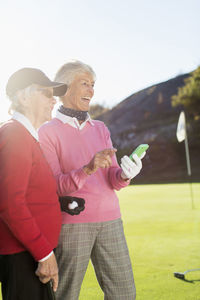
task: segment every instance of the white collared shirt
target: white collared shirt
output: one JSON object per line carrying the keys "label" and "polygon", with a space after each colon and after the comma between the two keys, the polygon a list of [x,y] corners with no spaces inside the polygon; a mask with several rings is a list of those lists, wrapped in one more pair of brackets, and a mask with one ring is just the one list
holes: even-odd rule
{"label": "white collared shirt", "polygon": [[81,124],[79,124],[79,122],[77,118],[73,117],[72,117],[65,115],[57,110],[56,113],[56,118],[63,122],[65,125],[66,123],[73,127],[78,129],[81,130],[83,129],[87,122],[90,122],[91,125],[94,126],[94,124],[89,114],[88,115],[85,121]]}
{"label": "white collared shirt", "polygon": [[12,117],[12,119],[16,120],[22,124],[36,140],[39,141],[38,133],[36,129],[33,126],[29,119],[21,113],[15,111]]}

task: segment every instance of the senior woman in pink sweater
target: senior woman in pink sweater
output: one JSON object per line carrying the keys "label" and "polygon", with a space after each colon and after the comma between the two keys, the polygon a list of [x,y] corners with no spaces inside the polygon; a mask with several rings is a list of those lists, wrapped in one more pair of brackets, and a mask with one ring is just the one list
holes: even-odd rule
{"label": "senior woman in pink sweater", "polygon": [[62,104],[58,110],[54,119],[40,128],[39,135],[41,146],[56,179],[61,202],[63,223],[58,246],[56,253],[59,269],[60,283],[56,295],[57,300],[74,300],[78,299],[82,282],[90,259],[91,258],[98,281],[104,293],[106,299],[114,300],[129,299],[135,299],[135,287],[130,259],[123,229],[118,198],[115,191],[127,186],[132,178],[138,174],[142,167],[141,161],[136,155],[134,163],[126,156],[121,159],[121,168],[117,162],[115,154],[117,149],[113,149],[109,131],[103,122],[91,119],[88,113],[89,105],[94,93],[95,74],[91,67],[79,61],[68,62],[60,68],[56,76],[56,80],[68,84],[67,93],[61,98]]}

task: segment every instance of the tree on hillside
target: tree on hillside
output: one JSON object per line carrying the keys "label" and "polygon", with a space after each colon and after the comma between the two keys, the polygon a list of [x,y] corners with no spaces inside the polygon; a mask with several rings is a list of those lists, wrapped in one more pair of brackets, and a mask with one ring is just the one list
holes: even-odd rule
{"label": "tree on hillside", "polygon": [[200,117],[200,68],[199,66],[196,70],[191,73],[191,76],[185,79],[185,84],[184,86],[179,88],[178,91],[177,95],[173,95],[172,98],[172,106],[183,105],[187,111],[193,115],[194,119],[199,119]]}
{"label": "tree on hillside", "polygon": [[105,106],[98,104],[94,104],[96,105],[92,105],[90,106],[90,110],[89,112],[92,119],[95,119],[96,118],[103,113],[109,110],[108,108],[104,107]]}

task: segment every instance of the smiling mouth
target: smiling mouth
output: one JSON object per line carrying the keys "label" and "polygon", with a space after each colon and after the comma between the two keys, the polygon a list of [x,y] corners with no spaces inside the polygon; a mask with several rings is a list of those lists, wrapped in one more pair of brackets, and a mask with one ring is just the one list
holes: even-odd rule
{"label": "smiling mouth", "polygon": [[89,97],[82,97],[81,99],[85,101],[90,102],[91,98]]}

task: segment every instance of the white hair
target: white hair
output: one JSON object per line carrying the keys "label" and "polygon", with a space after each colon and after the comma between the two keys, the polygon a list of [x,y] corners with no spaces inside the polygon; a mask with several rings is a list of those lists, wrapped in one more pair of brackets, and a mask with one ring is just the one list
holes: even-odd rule
{"label": "white hair", "polygon": [[83,73],[87,73],[86,72],[91,74],[95,82],[96,78],[96,75],[92,68],[88,65],[82,62],[77,60],[74,60],[67,63],[66,63],[62,66],[60,68],[57,72],[55,77],[55,81],[56,81],[67,84],[69,86],[72,82],[77,74]]}
{"label": "white hair", "polygon": [[33,84],[23,89],[18,91],[13,95],[8,98],[11,100],[11,104],[9,108],[9,112],[11,115],[13,111],[17,111],[23,113],[23,106],[20,104],[19,99],[23,98],[27,98],[31,97],[33,93],[37,90],[37,85]]}

